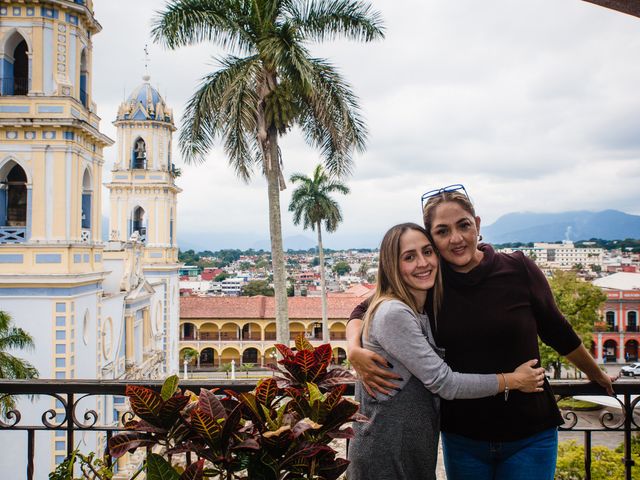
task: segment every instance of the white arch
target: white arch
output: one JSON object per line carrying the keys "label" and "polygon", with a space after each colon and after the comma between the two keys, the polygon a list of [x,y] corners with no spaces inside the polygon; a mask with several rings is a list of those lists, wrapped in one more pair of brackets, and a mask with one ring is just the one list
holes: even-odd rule
{"label": "white arch", "polygon": [[30,171],[23,162],[12,155],[6,157],[0,161],[0,178],[4,178],[9,172],[16,164],[20,166],[23,170],[27,178],[27,187],[31,187],[32,183],[32,176]]}
{"label": "white arch", "polygon": [[87,192],[93,190],[93,180],[92,176],[91,169],[89,166],[85,166],[84,172],[83,174],[82,187],[83,191]]}
{"label": "white arch", "polygon": [[0,55],[4,55],[6,57],[12,57],[15,49],[20,42],[24,40],[27,45],[27,53],[32,53],[33,51],[32,43],[28,32],[23,29],[13,28],[7,31],[0,42]]}

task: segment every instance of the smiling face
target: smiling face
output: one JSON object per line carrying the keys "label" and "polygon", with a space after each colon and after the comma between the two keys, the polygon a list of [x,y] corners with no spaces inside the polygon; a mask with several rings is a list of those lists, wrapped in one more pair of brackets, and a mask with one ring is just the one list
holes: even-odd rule
{"label": "smiling face", "polygon": [[426,292],[434,286],[438,269],[438,258],[433,247],[427,237],[421,232],[417,230],[408,229],[401,235],[399,245],[400,254],[399,259],[399,272],[402,281],[416,301],[418,305],[423,304],[426,297]]}
{"label": "smiling face", "polygon": [[464,273],[468,272],[478,265],[483,257],[482,252],[477,249],[478,237],[480,226],[480,217],[475,217],[461,206],[458,202],[448,201],[439,204],[434,210],[431,222],[431,235],[442,258],[450,264],[453,270]]}

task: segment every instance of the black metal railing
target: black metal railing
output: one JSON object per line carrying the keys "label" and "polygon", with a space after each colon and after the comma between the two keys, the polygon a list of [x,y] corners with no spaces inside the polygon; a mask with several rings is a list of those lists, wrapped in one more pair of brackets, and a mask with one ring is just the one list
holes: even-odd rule
{"label": "black metal railing", "polygon": [[29,90],[29,79],[21,77],[2,77],[0,80],[0,93],[3,95],[27,95]]}
{"label": "black metal railing", "polygon": [[[99,424],[100,414],[94,410],[88,410],[81,414],[79,404],[87,398],[105,396],[124,396],[126,385],[137,384],[161,390],[162,381],[39,380],[0,380],[0,401],[8,395],[48,397],[55,399],[60,411],[50,409],[37,413],[36,417],[41,415],[41,424],[26,424],[22,422],[23,414],[17,410],[10,412],[4,419],[0,417],[0,432],[24,432],[27,436],[26,459],[16,459],[16,462],[25,462],[26,478],[30,480],[34,479],[34,461],[37,446],[35,433],[39,431],[64,431],[66,439],[66,454],[70,456],[76,444],[75,435],[87,431],[104,433],[107,443],[114,433],[123,430],[122,424]],[[635,466],[631,451],[632,441],[632,432],[640,431],[640,422],[635,417],[636,409],[640,400],[640,382],[620,380],[614,384],[616,408],[605,408],[600,415],[599,426],[592,421],[580,422],[580,412],[564,411],[565,424],[559,430],[583,433],[585,479],[590,480],[592,435],[598,432],[617,432],[623,435],[623,458],[625,469],[625,479],[632,480],[632,471],[640,466]],[[603,395],[604,391],[595,384],[584,381],[560,381],[551,381],[554,392],[558,397],[589,396]],[[222,387],[240,392],[252,391],[256,382],[235,381],[223,385],[195,380],[183,380],[180,387],[197,393],[200,388],[211,388]],[[132,414],[121,415],[123,421],[130,420]],[[353,385],[348,385],[347,394],[353,395]],[[26,403],[25,412],[37,406]],[[107,463],[111,465],[112,459],[107,456]]]}

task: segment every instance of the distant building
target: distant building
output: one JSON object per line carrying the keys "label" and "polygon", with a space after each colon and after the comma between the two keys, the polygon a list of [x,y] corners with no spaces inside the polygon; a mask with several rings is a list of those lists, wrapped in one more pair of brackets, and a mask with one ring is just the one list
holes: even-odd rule
{"label": "distant building", "polygon": [[[175,220],[176,185],[170,157],[173,122],[171,113],[147,79],[121,106],[115,123],[118,129],[118,161],[112,173],[110,188],[110,241],[103,243],[101,222],[104,149],[115,142],[100,132],[100,121],[92,90],[93,37],[102,29],[93,14],[93,0],[45,0],[30,2],[5,0],[0,7],[0,192],[0,308],[35,338],[36,351],[19,353],[37,368],[44,379],[115,379],[162,377],[178,368],[178,271]],[[38,432],[35,478],[43,478],[67,456],[66,432]],[[24,464],[14,460],[27,458],[25,445],[0,431],[3,448],[0,465],[4,478],[24,478]],[[64,416],[64,406],[53,397],[41,396],[32,403],[23,398],[18,404],[24,424],[38,424],[43,413],[50,409],[58,416]],[[125,406],[110,397],[92,396],[83,401],[83,408],[96,410],[100,418],[116,420]],[[103,452],[105,435],[83,435],[83,449]],[[126,457],[117,463],[125,469]]]}
{"label": "distant building", "polygon": [[[196,368],[213,368],[233,360],[239,365],[243,363],[251,363],[262,366],[274,361],[275,357],[273,346],[276,340],[275,303],[274,297],[254,296],[256,297],[182,297],[180,315],[180,351],[188,347],[196,349],[200,355],[192,361]],[[288,297],[291,340],[301,333],[316,346],[322,343],[321,306],[321,297]],[[328,297],[328,311],[330,338],[334,354],[334,361],[339,363],[346,359],[346,323],[352,311],[364,298],[357,296],[342,295]]]}
{"label": "distant building", "polygon": [[570,270],[576,265],[581,265],[586,269],[591,268],[595,266],[602,269],[604,256],[604,249],[596,247],[576,247],[571,241],[564,241],[561,243],[534,243],[534,247],[519,247],[514,249],[510,248],[501,249],[500,252],[510,253],[516,250],[520,250],[526,255],[534,260],[537,264],[543,268],[566,270]]}
{"label": "distant building", "polygon": [[611,363],[615,362],[620,363],[638,361],[638,349],[640,341],[640,331],[638,323],[638,316],[640,312],[640,274],[621,272],[595,280],[593,284],[601,288],[607,294],[607,299],[601,311],[602,322],[596,325],[596,331],[593,335],[594,345],[593,353],[599,362]]}

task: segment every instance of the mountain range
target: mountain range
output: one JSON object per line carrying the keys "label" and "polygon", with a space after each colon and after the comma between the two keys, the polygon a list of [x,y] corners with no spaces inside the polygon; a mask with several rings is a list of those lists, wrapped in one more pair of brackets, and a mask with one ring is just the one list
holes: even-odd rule
{"label": "mountain range", "polygon": [[[481,231],[485,242],[497,244],[520,242],[552,242],[564,240],[576,241],[597,238],[605,240],[621,240],[629,238],[640,239],[640,216],[629,214],[615,210],[605,210],[600,212],[582,211],[574,211],[555,213],[518,212],[506,214],[490,225],[482,225]],[[222,248],[252,249],[270,251],[269,239],[254,232],[250,234],[237,234],[221,232],[203,234],[203,232],[179,232],[178,239],[181,250],[193,249],[197,251],[210,250],[214,251]],[[334,249],[363,248],[377,248],[378,240],[376,236],[350,236],[335,244],[325,245]],[[283,240],[285,249],[304,250],[316,247],[315,235],[312,231],[310,236],[300,235],[285,236]],[[103,216],[103,235],[105,242],[108,236],[108,219]]]}
{"label": "mountain range", "polygon": [[607,240],[620,240],[630,238],[640,238],[640,216],[628,214],[617,210],[605,210],[600,212],[580,211],[573,211],[557,213],[542,213],[522,212],[506,214],[490,225],[481,228],[484,241],[497,244],[515,242],[553,242],[563,240],[575,241],[596,238]]}

